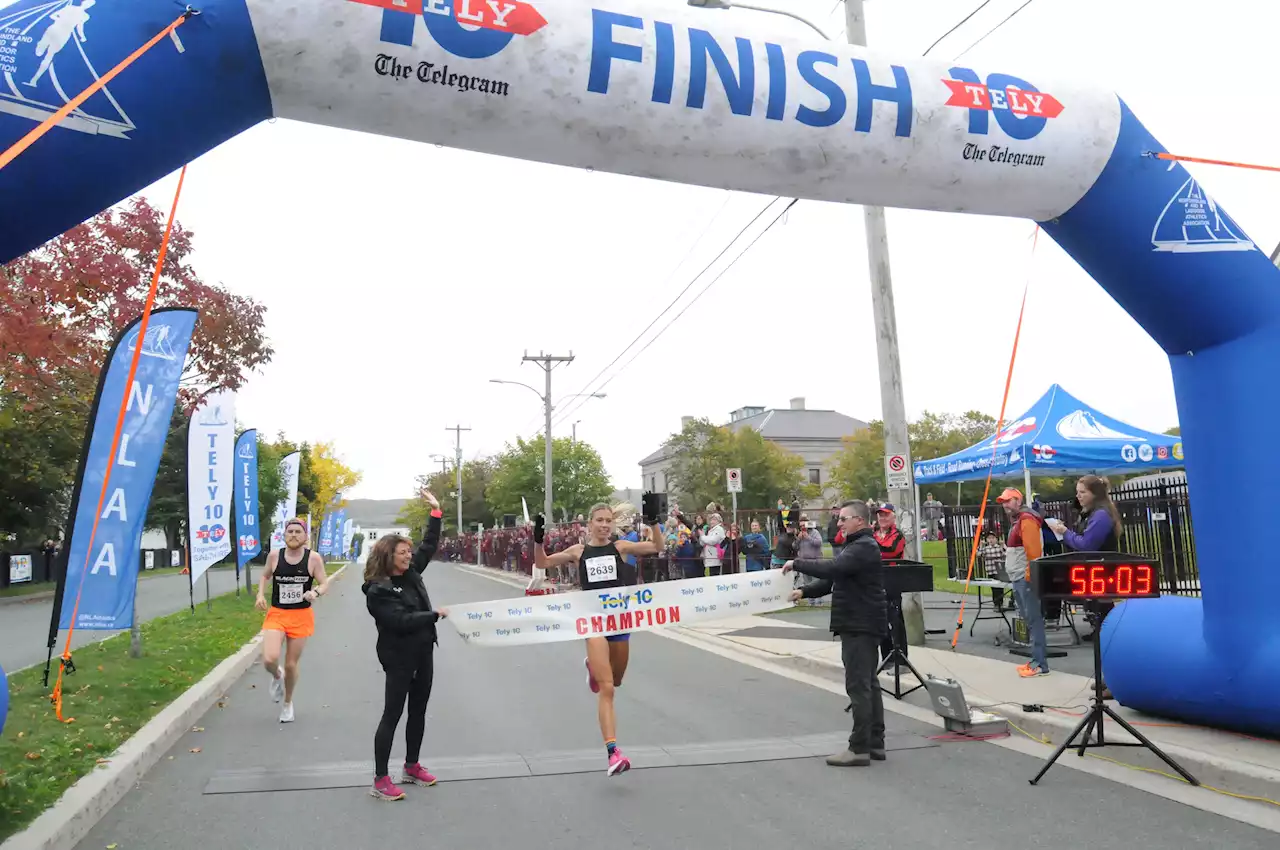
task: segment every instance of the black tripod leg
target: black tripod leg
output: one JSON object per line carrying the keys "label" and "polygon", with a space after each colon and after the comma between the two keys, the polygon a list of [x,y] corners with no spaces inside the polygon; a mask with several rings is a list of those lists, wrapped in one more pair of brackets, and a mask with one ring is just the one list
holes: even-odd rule
{"label": "black tripod leg", "polygon": [[1031,785],[1036,785],[1043,776],[1050,768],[1067,748],[1071,746],[1072,742],[1093,720],[1092,711],[1077,726],[1074,730],[1055,751],[1035,777],[1029,781]]}
{"label": "black tripod leg", "polygon": [[1109,707],[1104,705],[1102,709],[1106,714],[1117,722],[1122,728],[1145,746],[1192,785],[1199,786],[1199,781],[1153,743],[1134,728]]}
{"label": "black tripod leg", "polygon": [[1090,737],[1096,728],[1101,737],[1102,720],[1098,715],[1097,708],[1091,708],[1087,716],[1088,721],[1077,749],[1077,755],[1082,758],[1085,754],[1086,750],[1090,745]]}

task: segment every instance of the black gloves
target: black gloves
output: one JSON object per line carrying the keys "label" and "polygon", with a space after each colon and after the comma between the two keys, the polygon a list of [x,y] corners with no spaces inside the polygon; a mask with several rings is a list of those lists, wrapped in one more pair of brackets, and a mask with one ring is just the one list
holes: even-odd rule
{"label": "black gloves", "polygon": [[542,513],[535,516],[534,525],[534,529],[533,538],[535,543],[539,546],[543,544],[545,535],[545,521]]}

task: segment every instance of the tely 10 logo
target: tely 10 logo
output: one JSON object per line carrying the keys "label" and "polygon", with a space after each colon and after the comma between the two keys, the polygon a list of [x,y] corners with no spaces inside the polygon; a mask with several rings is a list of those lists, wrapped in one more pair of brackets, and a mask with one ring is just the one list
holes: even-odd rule
{"label": "tely 10 logo", "polygon": [[403,46],[413,46],[415,19],[421,15],[430,35],[441,48],[460,58],[481,59],[496,55],[506,47],[516,35],[529,36],[548,23],[534,5],[523,0],[347,0],[383,9],[380,41]]}

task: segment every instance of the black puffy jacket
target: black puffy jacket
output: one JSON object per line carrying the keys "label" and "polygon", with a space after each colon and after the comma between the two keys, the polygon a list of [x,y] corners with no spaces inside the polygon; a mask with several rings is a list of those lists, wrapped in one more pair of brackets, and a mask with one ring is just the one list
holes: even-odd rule
{"label": "black puffy jacket", "polygon": [[835,634],[859,634],[883,637],[887,635],[887,607],[881,554],[872,529],[865,528],[849,536],[843,548],[833,560],[795,560],[793,569],[818,580],[806,584],[802,590],[805,598],[820,598],[830,593],[832,597],[830,628]]}
{"label": "black puffy jacket", "polygon": [[373,616],[378,630],[377,653],[382,666],[413,666],[422,654],[431,651],[437,639],[436,625],[439,616],[432,606],[422,575],[437,550],[441,526],[441,517],[432,515],[424,538],[413,555],[409,568],[403,575],[366,581],[362,586],[368,611]]}

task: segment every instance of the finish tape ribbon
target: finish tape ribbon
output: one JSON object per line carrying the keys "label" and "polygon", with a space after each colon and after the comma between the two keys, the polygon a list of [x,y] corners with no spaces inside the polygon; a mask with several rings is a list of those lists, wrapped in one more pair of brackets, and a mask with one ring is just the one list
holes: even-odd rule
{"label": "finish tape ribbon", "polygon": [[557,642],[705,623],[736,615],[765,613],[795,607],[789,598],[793,580],[779,569],[679,580],[650,584],[529,597],[516,597],[478,603],[449,606],[447,622],[452,624],[465,642],[480,646],[501,646]]}

